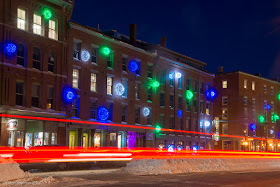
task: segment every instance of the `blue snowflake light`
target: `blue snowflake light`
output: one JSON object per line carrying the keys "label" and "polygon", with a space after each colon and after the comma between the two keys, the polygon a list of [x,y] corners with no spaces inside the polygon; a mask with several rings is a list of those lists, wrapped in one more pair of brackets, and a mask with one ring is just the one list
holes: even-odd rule
{"label": "blue snowflake light", "polygon": [[174,75],[174,72],[170,72],[169,75],[169,79],[173,79]]}
{"label": "blue snowflake light", "polygon": [[272,109],[271,108],[271,107],[268,103],[266,106],[267,111],[268,110]]}
{"label": "blue snowflake light", "polygon": [[73,88],[67,87],[66,87],[63,92],[62,98],[64,102],[68,104],[71,103],[72,103],[72,101],[76,98],[76,94]]}
{"label": "blue snowflake light", "polygon": [[211,122],[207,120],[206,119],[204,123],[205,127],[209,127],[211,123],[209,123]]}
{"label": "blue snowflake light", "polygon": [[207,89],[205,96],[206,94],[206,99],[211,100],[212,100],[217,97],[217,91],[212,88],[208,90]]}
{"label": "blue snowflake light", "polygon": [[16,52],[17,46],[13,43],[6,43],[5,46],[6,53],[11,54],[15,53]]}
{"label": "blue snowflake light", "polygon": [[81,59],[85,62],[87,62],[90,58],[90,53],[87,51],[82,51],[81,54]]}
{"label": "blue snowflake light", "polygon": [[182,110],[178,110],[177,113],[178,117],[181,117],[183,113],[182,114]]}
{"label": "blue snowflake light", "polygon": [[137,62],[133,61],[130,61],[129,66],[129,68],[131,72],[135,72],[138,68],[138,66]]}
{"label": "blue snowflake light", "polygon": [[103,107],[99,107],[97,110],[97,119],[101,121],[106,121],[109,117],[109,112],[107,108],[102,106]]}
{"label": "blue snowflake light", "polygon": [[251,131],[252,130],[256,130],[256,126],[253,122],[250,126]]}
{"label": "blue snowflake light", "polygon": [[145,117],[149,115],[150,113],[150,109],[148,107],[144,107],[143,110],[143,114]]}

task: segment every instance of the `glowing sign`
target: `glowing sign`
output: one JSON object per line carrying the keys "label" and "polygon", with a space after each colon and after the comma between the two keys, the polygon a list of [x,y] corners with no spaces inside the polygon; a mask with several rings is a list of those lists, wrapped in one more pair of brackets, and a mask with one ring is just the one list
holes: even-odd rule
{"label": "glowing sign", "polygon": [[18,128],[18,120],[16,119],[9,119],[7,122],[6,126],[7,130],[13,131],[11,130],[17,130]]}

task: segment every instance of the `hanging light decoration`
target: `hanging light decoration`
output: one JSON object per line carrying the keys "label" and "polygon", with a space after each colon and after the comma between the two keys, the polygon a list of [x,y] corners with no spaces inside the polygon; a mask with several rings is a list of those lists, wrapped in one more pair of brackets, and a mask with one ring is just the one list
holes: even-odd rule
{"label": "hanging light decoration", "polygon": [[160,132],[161,130],[161,128],[158,124],[156,127],[156,132]]}
{"label": "hanging light decoration", "polygon": [[251,131],[252,130],[256,130],[256,126],[253,122],[250,126]]}
{"label": "hanging light decoration", "polygon": [[109,117],[109,112],[107,108],[102,106],[98,108],[97,111],[97,119],[100,121],[106,121]]}
{"label": "hanging light decoration", "polygon": [[186,97],[189,101],[190,100],[192,99],[194,95],[192,91],[188,90],[186,92]]}
{"label": "hanging light decoration", "polygon": [[178,110],[177,113],[178,117],[181,117],[183,113],[182,114],[182,110]]}
{"label": "hanging light decoration", "polygon": [[9,42],[5,44],[5,50],[7,54],[12,54],[16,52],[17,48],[17,46],[13,43]]}
{"label": "hanging light decoration", "polygon": [[175,75],[177,79],[178,77],[178,79],[182,77],[182,74],[180,72],[176,72],[176,74]]}
{"label": "hanging light decoration", "polygon": [[72,102],[77,96],[73,88],[68,87],[64,88],[64,89],[62,98],[64,102],[68,104],[71,103],[72,103]]}
{"label": "hanging light decoration", "polygon": [[264,116],[260,115],[262,116],[259,116],[259,121],[260,123],[264,123],[265,119]]}
{"label": "hanging light decoration", "polygon": [[125,90],[125,88],[121,83],[117,83],[119,84],[116,84],[115,90],[116,88],[116,94],[120,96],[124,94]]}
{"label": "hanging light decoration", "polygon": [[129,66],[130,71],[132,72],[136,72],[138,68],[138,63],[134,61],[130,61]]}
{"label": "hanging light decoration", "polygon": [[211,123],[209,123],[211,122],[207,120],[206,119],[204,123],[205,127],[209,127]]}
{"label": "hanging light decoration", "polygon": [[43,14],[46,19],[50,19],[52,16],[53,15],[51,10],[47,8],[45,8],[43,12]]}
{"label": "hanging light decoration", "polygon": [[174,72],[170,72],[169,75],[169,79],[173,79],[174,77]]}
{"label": "hanging light decoration", "polygon": [[90,58],[90,53],[87,51],[82,51],[81,54],[81,59],[85,62],[87,62]]}
{"label": "hanging light decoration", "polygon": [[107,47],[102,47],[100,51],[101,51],[101,52],[104,56],[108,56],[111,52],[111,50]]}
{"label": "hanging light decoration", "polygon": [[155,88],[159,87],[160,85],[161,84],[157,81],[153,81],[152,87],[153,86]]}
{"label": "hanging light decoration", "polygon": [[205,96],[206,94],[206,99],[210,100],[214,100],[212,99],[216,98],[217,94],[216,90],[212,88],[208,90],[207,89]]}
{"label": "hanging light decoration", "polygon": [[148,107],[144,107],[143,110],[143,114],[145,117],[149,115],[150,113],[150,109]]}

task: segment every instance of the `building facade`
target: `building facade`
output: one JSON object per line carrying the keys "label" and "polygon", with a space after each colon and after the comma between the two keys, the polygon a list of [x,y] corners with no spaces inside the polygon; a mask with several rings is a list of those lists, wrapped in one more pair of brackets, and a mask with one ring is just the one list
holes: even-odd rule
{"label": "building facade", "polygon": [[240,137],[221,137],[217,138],[214,144],[214,149],[227,150],[261,151],[279,151],[279,145],[277,140],[279,137],[278,130],[279,101],[278,97],[279,91],[279,82],[261,77],[260,75],[253,75],[240,71],[225,73],[221,67],[218,74],[215,75],[214,86],[218,91],[218,96],[214,103],[214,117],[219,120],[213,122],[218,124],[216,131],[221,134],[237,136]]}

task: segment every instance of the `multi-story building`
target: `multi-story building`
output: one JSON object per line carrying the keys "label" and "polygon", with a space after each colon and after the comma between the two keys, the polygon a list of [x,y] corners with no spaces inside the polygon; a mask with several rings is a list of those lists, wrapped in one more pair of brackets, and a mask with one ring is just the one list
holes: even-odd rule
{"label": "multi-story building", "polygon": [[239,71],[224,73],[223,68],[219,68],[214,80],[214,86],[218,92],[218,96],[214,103],[214,117],[218,117],[219,121],[214,121],[218,128],[216,129],[217,133],[228,135],[231,137],[221,137],[217,138],[214,144],[214,149],[231,150],[263,151],[274,151],[278,150],[280,145],[277,143],[278,135],[278,127],[277,127],[279,111],[280,107],[278,97],[280,86],[279,82],[277,81],[264,78],[259,75],[254,75]]}
{"label": "multi-story building", "polygon": [[[66,114],[66,110],[61,101],[62,88],[67,79],[67,65],[66,61],[67,41],[67,24],[71,16],[73,5],[72,1],[54,0],[0,0],[0,32],[1,50],[0,54],[1,62],[0,71],[1,73],[0,114],[9,114],[42,117],[48,117],[65,118]],[[1,125],[0,146],[32,146],[65,143],[63,132],[63,125],[56,122],[51,122],[35,120],[28,120],[1,117]]]}
{"label": "multi-story building", "polygon": [[[88,147],[150,147],[167,146],[182,148],[212,148],[212,140],[210,136],[198,135],[190,132],[211,132],[212,108],[212,101],[206,99],[205,92],[209,92],[212,86],[214,76],[205,70],[205,63],[175,52],[166,48],[166,41],[164,37],[160,45],[152,45],[136,39],[136,24],[131,24],[129,37],[114,31],[102,32],[96,29],[70,22],[71,13],[74,5],[73,1],[53,0],[42,1],[38,0],[12,0],[8,1],[1,1],[1,26],[0,35],[2,39],[1,57],[2,61],[1,70],[1,114],[6,114],[67,119],[72,121],[57,122],[6,117],[1,118],[1,146],[34,146],[54,144]],[[180,132],[169,132],[151,129],[149,127],[191,131],[187,134]]]}

